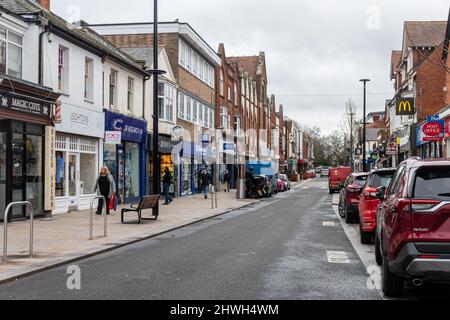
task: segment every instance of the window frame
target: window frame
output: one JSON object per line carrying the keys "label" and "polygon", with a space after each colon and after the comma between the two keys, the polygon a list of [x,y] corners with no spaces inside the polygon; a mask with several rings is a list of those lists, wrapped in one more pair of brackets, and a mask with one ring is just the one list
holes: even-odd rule
{"label": "window frame", "polygon": [[[117,108],[118,88],[118,79],[119,73],[116,69],[112,69],[110,70],[109,83],[109,107],[112,108]],[[114,83],[112,82],[113,76],[114,74]],[[114,90],[111,89],[113,88]]]}
{"label": "window frame", "polygon": [[84,99],[93,102],[94,98],[94,59],[91,58],[86,56],[85,58],[84,87]]}
{"label": "window frame", "polygon": [[[134,102],[135,81],[134,82],[135,79],[131,77],[128,77],[127,82],[127,110],[132,113],[133,113],[134,109]],[[131,83],[131,87],[130,85]]]}

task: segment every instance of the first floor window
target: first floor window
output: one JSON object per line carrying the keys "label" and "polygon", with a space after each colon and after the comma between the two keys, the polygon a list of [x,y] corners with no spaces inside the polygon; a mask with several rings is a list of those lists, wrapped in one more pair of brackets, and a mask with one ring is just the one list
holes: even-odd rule
{"label": "first floor window", "polygon": [[209,109],[209,119],[208,126],[209,128],[213,128],[214,120],[214,114],[212,109]]}
{"label": "first floor window", "polygon": [[68,88],[68,63],[69,53],[68,49],[62,46],[59,46],[58,53],[58,90],[61,92],[67,92]]}
{"label": "first floor window", "polygon": [[14,32],[8,31],[7,29],[0,27],[0,72],[5,73],[12,76],[20,78],[22,77],[22,36]]}
{"label": "first floor window", "polygon": [[114,70],[111,70],[110,76],[109,95],[110,106],[112,107],[117,106],[117,84],[118,72]]}
{"label": "first floor window", "polygon": [[86,57],[85,60],[85,65],[84,86],[84,98],[92,101],[93,99],[93,59]]}
{"label": "first floor window", "polygon": [[131,112],[133,111],[134,101],[134,79],[129,77],[128,80],[127,100],[127,110]]}
{"label": "first floor window", "polygon": [[228,117],[227,108],[223,106],[220,109],[220,126],[225,129],[228,128]]}
{"label": "first floor window", "polygon": [[[159,83],[158,98],[159,114],[159,118],[172,122],[173,120],[174,91],[174,87],[168,83]],[[182,96],[180,93],[180,99],[182,99],[181,96]],[[183,108],[184,110],[184,103]],[[180,109],[181,111],[181,104]]]}
{"label": "first floor window", "polygon": [[198,122],[198,105],[197,101],[194,101],[193,104],[193,122],[196,123]]}
{"label": "first floor window", "polygon": [[184,94],[180,93],[179,96],[179,109],[178,111],[179,113],[178,117],[182,119],[185,119],[185,98]]}
{"label": "first floor window", "polygon": [[192,112],[191,107],[192,99],[189,97],[187,97],[186,102],[186,120],[191,121],[191,110]]}

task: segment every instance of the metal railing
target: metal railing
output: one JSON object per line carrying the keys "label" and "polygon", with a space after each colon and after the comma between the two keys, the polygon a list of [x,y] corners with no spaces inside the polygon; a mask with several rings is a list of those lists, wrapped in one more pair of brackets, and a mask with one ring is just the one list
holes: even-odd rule
{"label": "metal railing", "polygon": [[33,208],[32,204],[28,201],[21,201],[19,202],[13,202],[9,203],[5,210],[4,215],[4,232],[3,255],[3,263],[6,263],[7,259],[7,249],[8,235],[7,237],[8,231],[8,214],[9,210],[13,207],[26,205],[27,206],[31,209],[30,214],[30,228],[29,251],[29,257],[32,258],[33,256],[34,226],[34,215]]}
{"label": "metal railing", "polygon": [[90,216],[89,235],[89,240],[93,240],[93,207],[95,200],[98,200],[103,199],[103,206],[105,210],[102,210],[104,217],[104,237],[107,237],[107,221],[106,206],[108,205],[104,196],[96,196],[92,198],[90,208]]}

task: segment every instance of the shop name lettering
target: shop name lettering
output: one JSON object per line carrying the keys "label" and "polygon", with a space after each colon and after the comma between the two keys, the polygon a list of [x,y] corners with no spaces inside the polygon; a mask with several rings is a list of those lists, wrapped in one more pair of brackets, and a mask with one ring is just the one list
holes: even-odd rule
{"label": "shop name lettering", "polygon": [[124,132],[128,132],[134,134],[142,135],[143,133],[143,129],[131,126],[126,125],[125,124],[123,132],[124,130]]}
{"label": "shop name lettering", "polygon": [[76,113],[72,113],[71,117],[71,121],[77,123],[82,124],[86,124],[86,126],[89,122],[89,117],[86,115]]}
{"label": "shop name lettering", "polygon": [[[39,103],[35,103],[28,101],[23,100],[15,98],[11,98],[12,102],[11,103],[12,107],[20,108],[23,109],[27,109],[31,111],[39,112],[40,114],[41,110],[41,106]],[[43,113],[48,113],[48,108],[46,107],[43,108]]]}

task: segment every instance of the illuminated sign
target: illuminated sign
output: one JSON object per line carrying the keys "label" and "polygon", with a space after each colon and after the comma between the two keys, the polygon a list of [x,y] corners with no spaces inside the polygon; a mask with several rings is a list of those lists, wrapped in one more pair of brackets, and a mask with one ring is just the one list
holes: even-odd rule
{"label": "illuminated sign", "polygon": [[415,115],[416,112],[415,107],[415,100],[412,98],[401,98],[396,100],[396,114],[397,116],[404,115]]}

